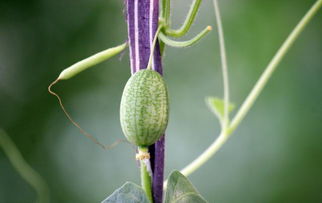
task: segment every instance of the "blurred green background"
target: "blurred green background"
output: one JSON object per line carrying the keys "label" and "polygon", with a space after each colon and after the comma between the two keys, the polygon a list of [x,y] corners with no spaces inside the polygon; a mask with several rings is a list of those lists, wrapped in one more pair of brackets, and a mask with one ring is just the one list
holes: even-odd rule
{"label": "blurred green background", "polygon": [[[48,94],[47,87],[58,75],[62,69],[94,53],[121,43],[126,40],[127,36],[122,0],[0,0],[0,127],[7,131],[27,161],[44,177],[50,188],[52,202],[80,203],[99,202],[128,180],[139,184],[139,173],[132,146],[122,143],[110,151],[104,151],[86,138],[67,120],[54,97]],[[233,136],[218,154],[191,176],[191,180],[209,202],[231,203],[250,202],[273,203],[298,202],[322,202],[322,53],[322,11],[320,11],[297,41],[281,64],[261,96]],[[194,47],[182,49],[167,48],[164,59],[164,71],[170,94],[171,110],[166,142],[166,176],[172,170],[182,168],[200,154],[216,138],[220,125],[204,104],[204,96],[222,96],[222,82],[216,29],[212,4],[209,0],[202,3],[201,10],[188,37],[192,36],[208,24],[214,26],[214,31]],[[291,30],[315,1],[311,0],[272,0],[268,1],[246,0],[220,0],[228,54],[232,101],[239,107],[271,58]],[[117,57],[85,72],[68,81],[64,81],[53,88],[62,96],[66,106],[76,121],[103,143],[110,143],[123,138],[119,122],[119,105],[123,87],[130,75],[129,61],[127,51],[122,58]],[[0,149],[0,203],[33,203],[37,196],[34,191],[14,170],[4,153]],[[179,26],[188,10],[190,1],[182,0],[173,0],[173,26]]]}

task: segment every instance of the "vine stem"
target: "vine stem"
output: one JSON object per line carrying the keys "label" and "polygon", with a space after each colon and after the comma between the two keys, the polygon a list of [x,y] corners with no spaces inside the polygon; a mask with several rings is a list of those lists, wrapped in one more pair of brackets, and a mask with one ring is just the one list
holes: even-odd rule
{"label": "vine stem", "polygon": [[49,190],[48,186],[43,178],[27,163],[20,152],[17,147],[8,135],[0,127],[0,148],[3,148],[4,152],[8,158],[12,165],[18,173],[28,184],[34,188],[38,196],[37,203],[49,203],[50,201],[49,194]]}
{"label": "vine stem", "polygon": [[155,35],[153,39],[152,44],[150,48],[150,54],[148,64],[146,69],[150,69],[151,71],[152,67],[152,63],[154,54],[154,49],[156,45],[156,43],[158,39],[159,32],[161,31],[162,27],[163,26],[159,26],[156,32],[155,31]]}
{"label": "vine stem", "polygon": [[213,1],[214,6],[217,28],[219,39],[220,51],[222,67],[223,84],[224,90],[224,109],[223,130],[224,132],[227,128],[229,123],[229,83],[228,70],[226,54],[224,38],[223,26],[222,25],[220,12],[217,0]]}
{"label": "vine stem", "polygon": [[322,6],[322,0],[315,1],[315,3],[306,14],[300,21],[284,42],[270,62],[261,76],[248,96],[244,102],[234,118],[230,126],[230,131],[234,131],[238,126],[253,105],[259,95],[260,94],[270,78],[285,55],[303,30],[317,12]]}
{"label": "vine stem", "polygon": [[141,172],[141,179],[142,187],[146,194],[149,201],[152,203],[153,201],[151,186],[151,177],[147,170],[147,167],[145,163],[143,162],[145,161],[140,161],[141,169],[140,168]]}
{"label": "vine stem", "polygon": [[236,114],[232,121],[227,130],[223,130],[215,141],[198,157],[192,162],[180,171],[183,175],[188,176],[199,168],[211,158],[223,145],[227,141],[230,136],[236,129],[244,118],[252,106],[272,75],[278,65],[300,34],[301,34],[305,27],[310,21],[321,7],[322,5],[322,0],[317,0],[314,4],[300,21],[290,34],[276,53],[255,85]]}
{"label": "vine stem", "polygon": [[213,143],[198,157],[192,162],[183,169],[180,171],[183,175],[188,176],[199,168],[211,158],[223,145],[227,140],[230,137],[223,131]]}
{"label": "vine stem", "polygon": [[[151,177],[152,173],[151,175],[150,164],[149,159],[145,159],[140,160],[140,165],[141,181],[142,187],[146,194],[149,201],[152,203],[153,201],[152,191],[151,182],[152,181]],[[148,153],[148,148],[143,147],[139,147],[139,152]]]}

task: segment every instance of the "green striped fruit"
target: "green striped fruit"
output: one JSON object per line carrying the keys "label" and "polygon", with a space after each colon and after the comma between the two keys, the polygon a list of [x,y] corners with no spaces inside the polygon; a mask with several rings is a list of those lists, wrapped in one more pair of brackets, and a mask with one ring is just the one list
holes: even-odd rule
{"label": "green striped fruit", "polygon": [[158,72],[149,69],[145,69],[137,72],[129,79],[124,89],[121,101],[120,110],[120,119],[123,132],[127,139],[132,143],[138,146],[148,146],[154,144],[163,134],[167,126],[169,114],[169,106],[167,88],[162,77]]}

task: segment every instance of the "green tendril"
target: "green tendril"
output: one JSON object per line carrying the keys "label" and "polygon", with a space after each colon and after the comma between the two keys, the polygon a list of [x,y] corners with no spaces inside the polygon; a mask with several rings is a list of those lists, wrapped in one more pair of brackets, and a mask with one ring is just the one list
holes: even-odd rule
{"label": "green tendril", "polygon": [[201,40],[204,36],[212,30],[212,28],[211,26],[207,26],[206,28],[193,38],[189,40],[185,41],[176,41],[169,38],[164,34],[162,33],[159,34],[159,39],[167,45],[174,47],[180,47],[178,48],[186,47],[190,46],[196,43]]}
{"label": "green tendril", "polygon": [[165,14],[164,18],[167,25],[164,30],[164,32],[167,36],[176,37],[181,37],[183,36],[190,30],[191,26],[193,23],[197,14],[202,0],[194,0],[193,4],[192,4],[184,22],[182,26],[178,29],[171,29],[169,23],[170,25],[169,21],[170,5],[169,0],[165,0]]}

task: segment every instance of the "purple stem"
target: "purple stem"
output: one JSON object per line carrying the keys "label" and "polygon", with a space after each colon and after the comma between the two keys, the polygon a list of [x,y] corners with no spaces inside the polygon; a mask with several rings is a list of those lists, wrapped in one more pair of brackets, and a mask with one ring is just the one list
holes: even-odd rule
{"label": "purple stem", "polygon": [[[128,35],[129,47],[130,51],[131,73],[133,74],[139,70],[147,68],[148,62],[150,55],[150,49],[156,31],[158,27],[159,9],[159,0],[126,0],[127,14]],[[152,189],[153,195],[154,203],[162,203],[164,173],[164,134],[160,140],[150,147],[149,148],[151,159],[151,167],[153,171]],[[152,65],[152,69],[158,72],[162,75],[162,67],[159,43],[157,43],[154,52]]]}

